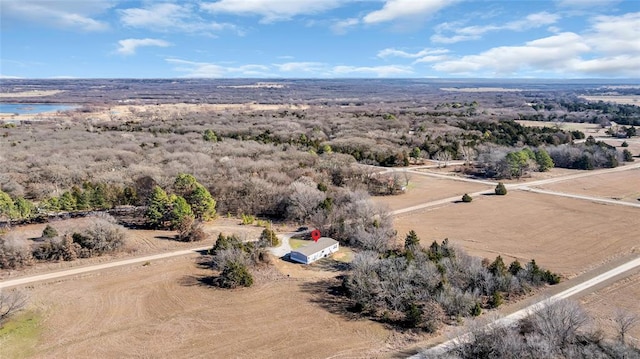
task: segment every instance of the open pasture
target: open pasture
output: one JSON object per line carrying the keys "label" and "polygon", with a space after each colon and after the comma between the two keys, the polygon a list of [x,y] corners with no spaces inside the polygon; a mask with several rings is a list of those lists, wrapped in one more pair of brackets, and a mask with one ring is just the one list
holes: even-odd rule
{"label": "open pasture", "polygon": [[[42,314],[40,337],[32,351],[32,357],[43,358],[82,357],[119,358],[168,358],[251,357],[270,358],[303,357],[316,358],[377,357],[387,353],[397,335],[378,323],[362,319],[352,320],[339,313],[341,304],[326,293],[328,283],[326,279],[304,279],[285,276],[272,269],[259,275],[258,283],[252,288],[233,290],[214,289],[198,280],[211,274],[211,270],[197,266],[198,255],[194,255],[140,265],[118,268],[84,276],[81,280],[71,278],[51,283],[38,284],[28,291],[31,301],[30,309]],[[2,348],[10,356],[12,348]],[[333,286],[339,281],[329,280]]]}
{"label": "open pasture", "polygon": [[383,196],[373,197],[373,200],[377,203],[387,204],[391,210],[395,210],[405,208],[440,199],[456,196],[461,196],[465,193],[471,193],[486,190],[492,190],[491,186],[467,182],[458,181],[450,179],[445,179],[416,174],[409,174],[409,184],[405,193],[392,196]]}
{"label": "open pasture", "polygon": [[505,196],[478,196],[470,203],[455,203],[398,216],[394,221],[400,241],[412,229],[416,231],[425,247],[435,240],[440,241],[447,237],[455,245],[467,250],[470,254],[490,258],[501,255],[507,262],[517,258],[521,261],[527,261],[533,258],[542,266],[570,278],[595,267],[606,261],[640,247],[640,233],[628,229],[640,226],[640,216],[637,208],[599,204],[587,201],[547,195],[511,191]]}
{"label": "open pasture", "polygon": [[639,203],[640,195],[640,168],[619,172],[599,174],[600,175],[578,178],[568,181],[562,181],[541,186],[539,187],[547,190],[589,196],[600,197],[634,203]]}

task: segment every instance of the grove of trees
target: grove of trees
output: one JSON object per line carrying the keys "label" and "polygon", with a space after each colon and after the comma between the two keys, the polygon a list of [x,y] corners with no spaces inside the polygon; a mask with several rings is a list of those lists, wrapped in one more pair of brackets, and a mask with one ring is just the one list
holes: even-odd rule
{"label": "grove of trees", "polygon": [[557,284],[560,279],[557,275],[541,268],[532,260],[524,265],[516,260],[507,265],[499,255],[492,262],[469,256],[460,249],[453,248],[446,239],[442,243],[434,242],[427,248],[422,248],[415,232],[411,231],[406,236],[404,248],[400,249],[375,250],[369,249],[357,253],[350,266],[350,271],[343,279],[343,287],[355,310],[378,320],[398,325],[420,328],[434,333],[443,323],[455,323],[458,318],[481,315],[483,309],[497,307],[514,296],[521,295],[542,284]]}

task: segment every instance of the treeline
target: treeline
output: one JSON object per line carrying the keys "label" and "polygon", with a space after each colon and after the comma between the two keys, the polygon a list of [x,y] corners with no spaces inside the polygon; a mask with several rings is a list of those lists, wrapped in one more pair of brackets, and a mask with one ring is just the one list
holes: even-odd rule
{"label": "treeline", "polygon": [[484,177],[500,179],[509,178],[519,178],[529,172],[536,171],[543,172],[555,167],[572,169],[591,170],[601,168],[615,168],[622,162],[630,162],[634,160],[630,152],[626,149],[621,153],[613,146],[609,145],[602,141],[597,141],[590,135],[584,143],[555,145],[535,148],[526,147],[518,150],[506,147],[483,146],[479,148],[479,153],[474,166],[468,166],[464,168],[465,173]]}
{"label": "treeline", "polygon": [[59,235],[57,230],[49,225],[45,228],[41,237],[31,241],[23,238],[15,232],[9,232],[0,236],[0,269],[14,269],[23,267],[31,264],[35,261],[72,261],[78,258],[86,258],[102,255],[119,250],[125,243],[125,229],[118,225],[113,217],[105,214],[98,214],[91,219],[91,223],[82,230],[75,232]]}
{"label": "treeline", "polygon": [[491,143],[502,146],[527,146],[556,145],[570,143],[575,139],[582,139],[586,136],[580,131],[571,131],[569,132],[549,127],[534,127],[524,126],[512,120],[503,120],[498,122],[486,121],[467,121],[458,123],[457,126],[468,131],[476,131],[480,133],[473,133],[463,134],[461,137],[467,141],[472,141],[473,144]]}
{"label": "treeline", "polygon": [[101,183],[84,182],[81,187],[77,186],[73,186],[70,191],[65,191],[59,196],[52,196],[35,203],[22,197],[17,197],[14,199],[8,194],[0,190],[0,219],[3,217],[10,220],[27,220],[50,213],[82,211],[97,211],[110,209],[120,205],[135,205],[140,204],[135,187],[130,186],[124,187],[116,185]]}
{"label": "treeline", "polygon": [[356,254],[348,274],[344,277],[343,287],[347,296],[351,299],[355,310],[377,319],[397,325],[421,328],[430,332],[436,331],[443,322],[455,322],[456,318],[481,315],[483,309],[497,307],[513,296],[517,296],[545,283],[556,284],[560,279],[558,275],[542,269],[532,260],[524,265],[516,260],[507,266],[499,255],[493,262],[469,256],[460,249],[454,249],[446,239],[441,243],[433,242],[429,248],[421,247],[417,235],[412,231],[406,236],[404,249],[380,251],[364,251]]}
{"label": "treeline", "polygon": [[421,358],[453,358],[465,359],[488,358],[520,358],[527,359],[550,358],[640,358],[640,351],[636,345],[627,339],[628,332],[640,323],[638,314],[617,310],[609,321],[612,328],[616,334],[616,338],[607,338],[602,329],[593,324],[593,320],[579,304],[566,300],[546,301],[542,307],[512,325],[500,323],[489,325],[472,325],[468,340],[462,339],[445,353],[431,354],[427,351],[420,354]]}
{"label": "treeline", "polygon": [[621,125],[640,126],[640,106],[600,101],[559,101],[558,105],[570,112],[581,112],[594,111],[605,116],[609,119]]}

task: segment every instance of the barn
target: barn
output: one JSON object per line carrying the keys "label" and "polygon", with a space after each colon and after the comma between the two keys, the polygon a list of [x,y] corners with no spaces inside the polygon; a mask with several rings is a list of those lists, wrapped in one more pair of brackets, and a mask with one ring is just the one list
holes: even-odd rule
{"label": "barn", "polygon": [[326,237],[320,237],[317,241],[310,244],[291,251],[290,255],[290,259],[297,262],[305,264],[309,264],[320,259],[328,256],[338,251],[339,247],[339,243],[334,239]]}

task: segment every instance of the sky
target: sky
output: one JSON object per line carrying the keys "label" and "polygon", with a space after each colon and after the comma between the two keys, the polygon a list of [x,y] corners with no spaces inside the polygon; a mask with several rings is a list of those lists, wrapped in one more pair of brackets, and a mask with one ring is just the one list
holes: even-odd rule
{"label": "sky", "polygon": [[0,79],[5,78],[545,78],[562,79],[585,78],[640,78],[640,0],[485,0],[143,0],[0,0]]}

